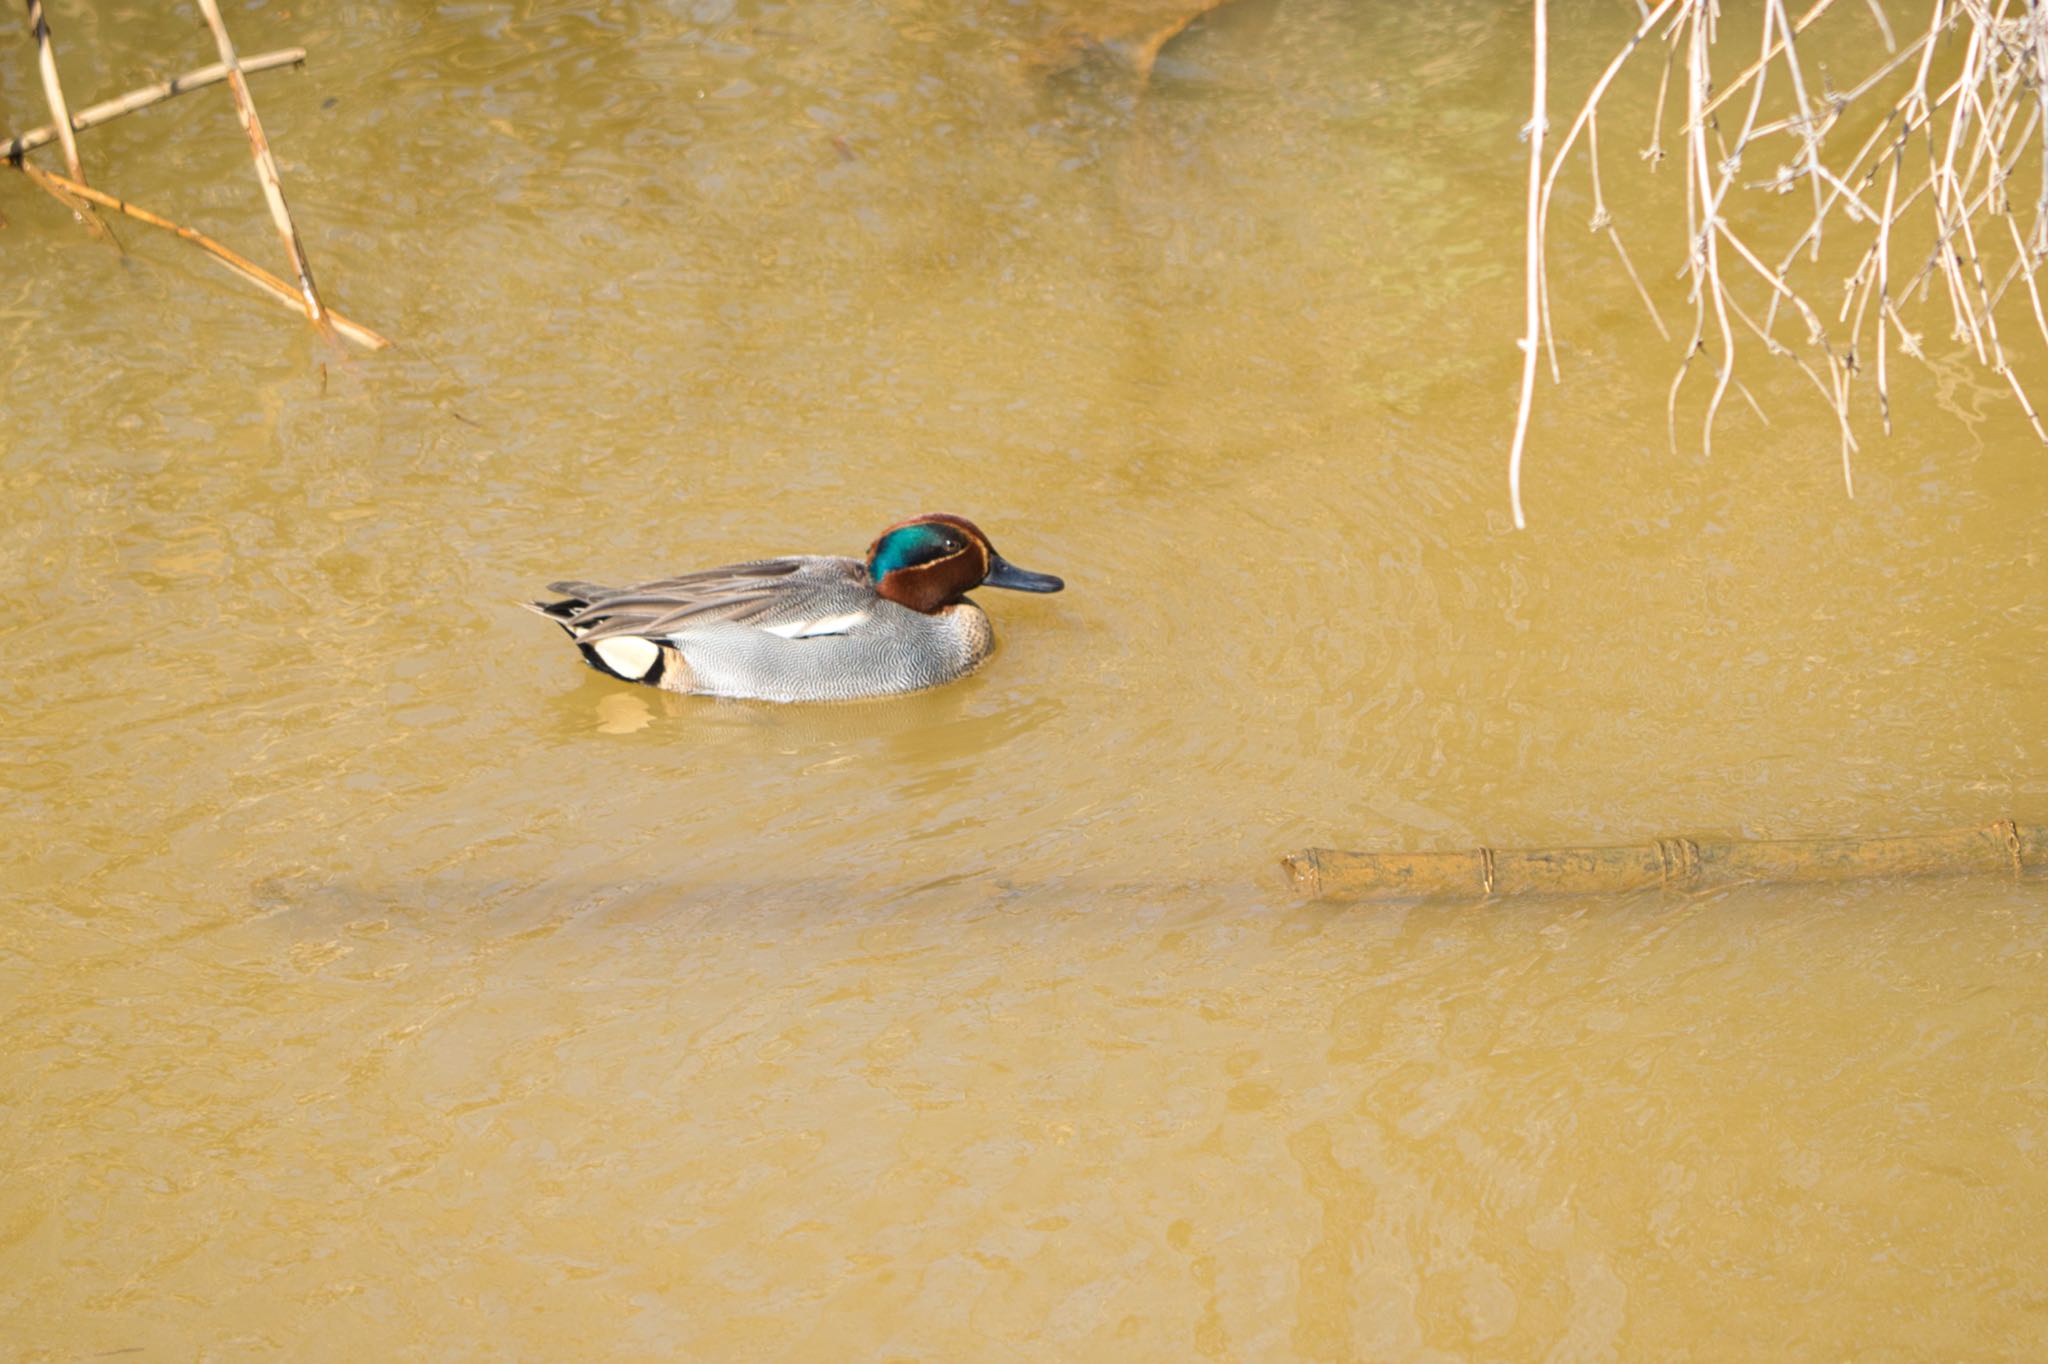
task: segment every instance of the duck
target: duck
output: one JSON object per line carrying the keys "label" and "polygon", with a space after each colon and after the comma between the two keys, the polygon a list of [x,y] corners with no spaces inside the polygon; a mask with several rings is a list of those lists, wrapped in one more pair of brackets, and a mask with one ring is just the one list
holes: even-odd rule
{"label": "duck", "polygon": [[794,555],[720,566],[617,588],[573,580],[548,584],[558,598],[520,603],[560,625],[590,667],[609,677],[685,694],[778,702],[845,701],[917,691],[954,681],[978,669],[994,650],[990,619],[966,593],[983,586],[1035,593],[1063,591],[1062,578],[1020,569],[1003,558],[973,521],[951,513],[927,513],[888,526],[861,557]]}

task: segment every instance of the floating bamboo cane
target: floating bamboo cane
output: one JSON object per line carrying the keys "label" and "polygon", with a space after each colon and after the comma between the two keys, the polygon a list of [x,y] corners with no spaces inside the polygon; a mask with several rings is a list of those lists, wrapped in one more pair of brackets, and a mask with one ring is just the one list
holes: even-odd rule
{"label": "floating bamboo cane", "polygon": [[[115,196],[24,162],[19,168],[60,199],[72,196],[115,210],[150,225],[175,234],[195,244],[238,273],[262,287],[294,312],[303,312],[303,301],[285,281],[211,238]],[[347,339],[367,349],[381,349],[391,344],[387,338],[329,309],[321,319]]]}
{"label": "floating bamboo cane", "polygon": [[[217,63],[82,109],[70,116],[70,128],[81,131],[172,97],[222,81],[229,75],[225,64]],[[26,153],[60,138],[55,125],[42,125],[9,140],[0,151],[6,160],[19,162]],[[289,48],[243,59],[240,68],[249,74],[305,62],[305,48]]]}
{"label": "floating bamboo cane", "polygon": [[1312,898],[1379,901],[1447,897],[1490,899],[1519,895],[1600,895],[1664,888],[1696,892],[1749,883],[1816,883],[1868,878],[1978,874],[2037,875],[2048,870],[2048,826],[2022,826],[2005,819],[1982,828],[1894,838],[1767,841],[1666,839],[1635,846],[1517,850],[1474,849],[1447,853],[1375,853],[1309,849],[1281,859],[1297,888]]}
{"label": "floating bamboo cane", "polygon": [[217,0],[198,0],[199,8],[213,34],[235,103],[238,117],[249,139],[254,163],[270,211],[295,272],[308,318],[317,325],[322,322],[323,308],[316,289],[309,261],[284,200],[279,174],[234,47],[218,9]]}
{"label": "floating bamboo cane", "polygon": [[83,183],[85,178],[74,135],[73,128],[55,62],[53,44],[41,0],[27,0],[28,20],[38,47],[38,63],[49,109],[62,148],[70,179]]}

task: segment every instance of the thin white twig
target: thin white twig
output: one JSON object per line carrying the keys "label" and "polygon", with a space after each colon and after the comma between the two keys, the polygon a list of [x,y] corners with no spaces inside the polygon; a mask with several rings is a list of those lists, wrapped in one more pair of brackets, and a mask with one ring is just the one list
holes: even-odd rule
{"label": "thin white twig", "polygon": [[1524,353],[1521,392],[1510,458],[1509,477],[1511,507],[1516,530],[1527,527],[1521,496],[1521,469],[1533,396],[1539,333],[1542,325],[1539,287],[1542,250],[1540,232],[1541,178],[1547,95],[1547,0],[1535,0],[1534,10],[1532,115],[1528,131],[1530,146],[1528,188],[1527,257],[1525,300],[1528,330],[1520,343]]}

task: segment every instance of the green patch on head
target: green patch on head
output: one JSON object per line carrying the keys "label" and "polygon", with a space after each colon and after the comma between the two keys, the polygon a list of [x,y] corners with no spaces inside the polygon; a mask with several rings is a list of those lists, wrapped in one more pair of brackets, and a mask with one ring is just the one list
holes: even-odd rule
{"label": "green patch on head", "polygon": [[868,569],[871,581],[879,583],[891,572],[937,561],[958,553],[965,548],[965,540],[958,530],[942,524],[924,522],[899,527],[881,538],[874,547],[869,558]]}

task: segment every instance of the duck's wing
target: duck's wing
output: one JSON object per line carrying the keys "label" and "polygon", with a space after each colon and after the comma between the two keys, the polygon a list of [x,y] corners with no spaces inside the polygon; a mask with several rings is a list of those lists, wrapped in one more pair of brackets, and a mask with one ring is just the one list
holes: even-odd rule
{"label": "duck's wing", "polygon": [[670,639],[719,625],[742,625],[788,638],[843,633],[866,616],[876,600],[860,560],[830,556],[793,556],[718,567],[619,588],[575,581],[551,583],[548,590],[563,594],[562,600],[526,604],[562,625],[581,644],[623,637]]}

